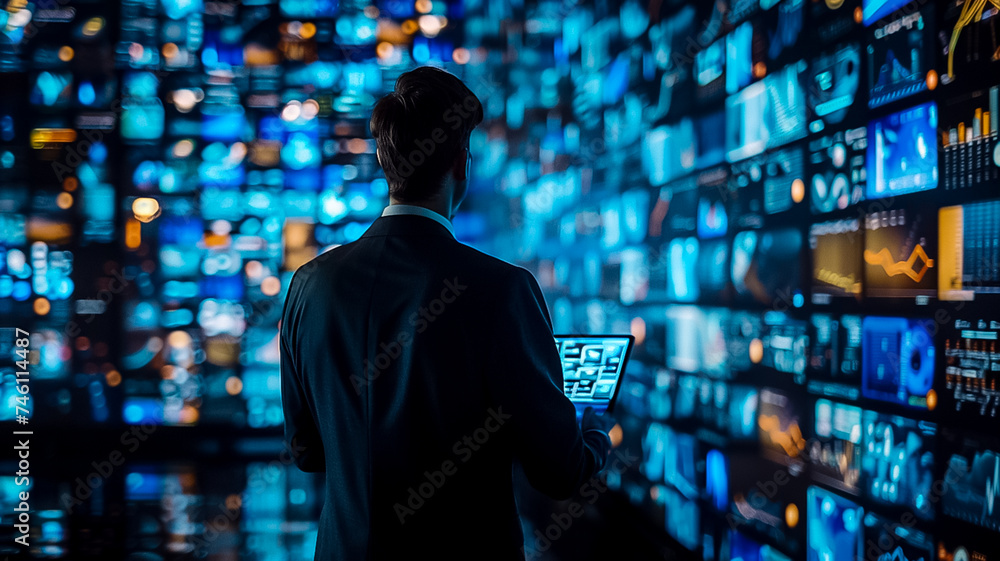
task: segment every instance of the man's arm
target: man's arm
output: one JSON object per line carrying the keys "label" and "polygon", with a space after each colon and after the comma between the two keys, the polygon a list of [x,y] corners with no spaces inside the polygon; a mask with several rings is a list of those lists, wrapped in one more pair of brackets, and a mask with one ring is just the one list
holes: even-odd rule
{"label": "man's arm", "polygon": [[558,499],[570,498],[588,480],[603,467],[610,452],[610,438],[600,430],[582,432],[576,421],[575,407],[563,392],[562,366],[554,340],[551,323],[540,288],[532,275],[525,269],[517,267],[497,296],[496,308],[499,312],[494,320],[494,333],[488,366],[489,386],[496,404],[508,418],[507,422],[513,429],[514,450],[531,484],[545,494]]}
{"label": "man's arm", "polygon": [[325,462],[322,442],[306,396],[306,389],[294,365],[294,356],[290,334],[293,324],[289,324],[289,302],[293,297],[292,285],[295,279],[293,273],[283,310],[279,332],[280,360],[281,399],[284,416],[284,431],[285,441],[297,466],[305,472],[321,472],[325,470]]}

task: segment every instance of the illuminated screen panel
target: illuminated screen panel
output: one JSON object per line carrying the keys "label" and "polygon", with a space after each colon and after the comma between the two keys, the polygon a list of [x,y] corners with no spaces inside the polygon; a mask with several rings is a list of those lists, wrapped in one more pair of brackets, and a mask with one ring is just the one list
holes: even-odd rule
{"label": "illuminated screen panel", "polygon": [[564,393],[572,400],[580,416],[587,407],[592,407],[597,413],[603,413],[607,408],[616,394],[623,368],[631,343],[630,338],[594,337],[556,337],[556,343],[563,366]]}
{"label": "illuminated screen panel", "polygon": [[939,234],[938,285],[939,299],[947,301],[973,301],[977,296],[990,297],[1000,294],[1000,201],[990,201],[957,206],[942,207],[939,212]]}
{"label": "illuminated screen panel", "polygon": [[821,55],[812,60],[809,69],[812,80],[808,93],[808,101],[812,117],[809,126],[809,131],[815,133],[823,131],[830,126],[857,123],[861,109],[857,99],[862,81],[862,55],[861,46],[857,43],[849,43]]}
{"label": "illuminated screen panel", "polygon": [[666,426],[659,423],[650,423],[641,441],[643,456],[642,463],[640,467],[643,474],[648,481],[655,483],[664,481],[665,455],[666,438],[665,436]]}
{"label": "illuminated screen panel", "polygon": [[764,325],[762,341],[762,357],[761,364],[778,372],[790,375],[793,382],[797,384],[804,384],[809,342],[808,327],[806,322],[795,319],[782,312],[769,311],[764,314]]}
{"label": "illuminated screen panel", "polygon": [[737,376],[749,372],[754,365],[761,362],[763,355],[763,344],[761,339],[763,331],[762,314],[735,310],[731,313],[729,329],[726,339],[729,347],[728,355],[732,369]]}
{"label": "illuminated screen panel", "polygon": [[866,410],[863,415],[864,450],[861,463],[863,483],[867,496],[878,502],[904,506],[919,517],[930,520],[934,518],[935,492],[931,489],[937,472],[934,453],[937,428],[935,424]]}
{"label": "illuminated screen panel", "polygon": [[698,237],[702,239],[709,239],[718,238],[726,235],[729,224],[729,218],[726,206],[727,192],[714,186],[700,188],[697,207],[697,229]]}
{"label": "illuminated screen panel", "polygon": [[824,399],[817,399],[815,407],[813,434],[815,438],[810,444],[808,455],[813,468],[813,476],[816,480],[849,493],[857,494],[862,471],[862,408],[834,402]]}
{"label": "illuminated screen panel", "polygon": [[756,541],[736,531],[733,531],[729,534],[730,538],[730,550],[728,559],[740,559],[746,561],[790,561],[790,557],[782,553],[774,547],[770,545],[763,545]]}
{"label": "illuminated screen panel", "polygon": [[864,518],[865,554],[869,559],[903,561],[916,561],[923,560],[928,561],[934,558],[935,548],[930,535],[914,527],[871,512],[866,512]]}
{"label": "illuminated screen panel", "polygon": [[804,137],[806,133],[807,107],[805,90],[801,81],[807,65],[804,61],[788,66],[726,99],[726,141],[728,161],[735,162],[762,153],[765,149],[776,148]]}
{"label": "illuminated screen panel", "polygon": [[939,531],[935,533],[934,538],[937,552],[946,559],[963,559],[987,561],[995,561],[1000,558],[1000,552],[996,552],[995,537],[991,534],[983,532],[974,525],[967,523],[954,523],[945,531]]}
{"label": "illuminated screen panel", "polygon": [[651,82],[655,89],[650,96],[653,108],[649,118],[655,120],[672,115],[683,115],[688,111],[694,96],[695,85],[690,64],[672,55],[677,52],[684,50],[695,32],[696,9],[692,6],[686,5],[665,17],[657,24],[651,25],[649,31],[652,58],[656,69],[660,70],[661,74],[658,80],[654,78]]}
{"label": "illuminated screen panel", "polygon": [[755,386],[733,385],[729,387],[728,420],[728,433],[735,440],[751,440],[756,438],[757,434],[756,420],[758,411],[759,393]]}
{"label": "illuminated screen panel", "polygon": [[694,123],[689,119],[685,119],[673,126],[666,126],[658,128],[646,133],[643,143],[643,166],[652,185],[662,185],[694,169],[696,160],[695,144],[695,130]]}
{"label": "illuminated screen panel", "polygon": [[808,527],[807,560],[812,561],[825,561],[831,559],[861,559],[864,534],[863,521],[864,509],[852,501],[818,487],[808,487]]}
{"label": "illuminated screen panel", "polygon": [[987,189],[1000,178],[1000,146],[998,142],[998,125],[996,118],[1000,109],[1000,85],[945,100],[941,106],[942,144],[941,165],[944,189],[950,191],[983,188]]}
{"label": "illuminated screen panel", "polygon": [[705,169],[723,163],[725,159],[725,138],[718,133],[725,128],[725,111],[717,111],[696,119],[695,123],[696,135],[696,169]]}
{"label": "illuminated screen panel", "polygon": [[936,394],[930,398],[934,383],[936,349],[933,336],[933,323],[928,320],[915,320],[899,318],[868,316],[863,319],[862,372],[862,393],[865,397],[921,409],[927,408],[929,401],[936,404]]}
{"label": "illuminated screen panel", "polygon": [[655,198],[652,202],[649,214],[648,225],[648,238],[657,239],[671,237],[679,234],[692,233],[696,230],[698,202],[698,195],[697,186],[693,179],[689,181],[682,180],[655,190]]}
{"label": "illuminated screen panel", "polygon": [[865,126],[837,132],[809,141],[808,147],[809,193],[811,210],[815,213],[823,213],[845,209],[863,200],[866,186],[867,172],[865,158],[867,147],[867,130]]}
{"label": "illuminated screen panel", "polygon": [[801,290],[801,254],[804,248],[804,236],[800,230],[791,227],[766,231],[742,231],[734,236],[731,257],[731,278],[736,298],[742,301],[759,303],[768,306],[799,307],[805,300]]}
{"label": "illuminated screen panel", "polygon": [[688,303],[697,301],[700,296],[700,284],[697,275],[697,267],[700,251],[700,246],[698,238],[677,238],[671,241],[667,247],[666,269],[667,273],[667,295],[669,300],[676,302],[684,302]]}
{"label": "illuminated screen panel", "polygon": [[705,460],[706,466],[706,493],[711,507],[720,512],[727,512],[729,499],[729,468],[728,459],[722,451],[712,449],[707,452]]}
{"label": "illuminated screen panel", "polygon": [[936,269],[938,265],[936,237],[937,227],[934,213],[912,208],[896,210],[883,211],[866,215],[863,258],[864,262],[865,295],[876,298],[916,298],[918,303],[924,303],[938,295]]}
{"label": "illuminated screen panel", "polygon": [[949,483],[943,494],[942,501],[943,512],[947,515],[984,528],[995,531],[1000,530],[1000,508],[996,508],[996,503],[1000,497],[1000,445],[994,437],[980,436],[949,431],[945,435],[944,453],[942,458],[946,463],[944,477]]}
{"label": "illuminated screen panel", "polygon": [[779,552],[794,558],[801,558],[806,540],[806,478],[782,466],[777,465],[757,455],[733,452],[729,457],[730,467],[730,510],[726,520],[735,525],[740,531],[764,537],[764,541],[780,544]]}
{"label": "illuminated screen panel", "polygon": [[690,499],[670,488],[666,488],[662,493],[662,501],[664,505],[665,519],[665,526],[667,533],[687,549],[692,550],[696,549],[701,541],[700,526],[700,514],[701,510],[700,503],[696,500]]}
{"label": "illuminated screen panel", "polygon": [[807,443],[803,431],[804,418],[801,403],[786,392],[764,387],[759,394],[758,417],[758,426],[761,445],[765,448],[765,455],[782,463],[795,464],[800,463],[807,453],[806,448]]}
{"label": "illuminated screen panel", "polygon": [[1000,350],[997,345],[1000,338],[1000,321],[984,319],[956,319],[942,326],[942,336],[944,340],[945,384],[941,394],[942,408],[956,412],[962,419],[971,422],[986,420],[996,421],[1000,407],[1000,389],[997,382],[1000,377]]}
{"label": "illuminated screen panel", "polygon": [[702,103],[707,103],[718,99],[725,95],[726,76],[727,40],[724,36],[705,48],[698,51],[694,59],[693,73],[696,84],[696,98]]}
{"label": "illuminated screen panel", "polygon": [[755,67],[762,64],[767,46],[766,31],[757,19],[741,23],[731,32],[726,37],[726,70],[725,77],[726,93],[731,96],[755,80]]}
{"label": "illuminated screen panel", "polygon": [[854,401],[859,397],[859,384],[862,365],[861,359],[863,335],[861,316],[855,315],[836,316],[828,314],[813,314],[810,320],[810,337],[811,345],[807,375],[809,392],[833,398],[838,398]]}
{"label": "illuminated screen panel", "polygon": [[729,379],[731,372],[726,338],[729,326],[729,309],[704,309],[693,306],[668,306],[666,311],[667,323],[667,366],[681,372],[700,373],[713,378]]}
{"label": "illuminated screen panel", "polygon": [[768,165],[768,157],[765,153],[734,163],[730,167],[726,197],[726,207],[731,217],[731,222],[733,229],[758,229],[762,227],[765,219],[764,188],[764,172]]}
{"label": "illuminated screen panel", "polygon": [[774,214],[790,210],[805,199],[805,157],[802,147],[796,146],[772,152],[768,156],[763,182],[764,194],[764,206],[766,214]]}
{"label": "illuminated screen panel", "polygon": [[938,77],[934,67],[934,4],[924,4],[919,10],[900,12],[899,18],[883,20],[869,30],[868,67],[869,107],[875,108],[933,88],[937,85]]}
{"label": "illuminated screen panel", "polygon": [[700,287],[700,293],[703,301],[716,304],[724,304],[728,296],[729,278],[726,273],[729,263],[730,243],[726,240],[721,239],[701,242],[696,265],[696,274]]}
{"label": "illuminated screen panel", "polygon": [[801,55],[801,39],[806,36],[805,29],[805,15],[807,2],[802,0],[783,2],[775,0],[761,0],[761,7],[767,10],[763,16],[764,26],[767,32],[767,56],[769,64],[776,64]]}
{"label": "illuminated screen panel", "polygon": [[810,228],[809,237],[813,265],[812,280],[812,300],[814,304],[828,304],[836,298],[851,298],[860,300],[862,293],[862,237],[864,233],[860,220],[853,218],[837,221],[813,224]]}
{"label": "illuminated screen panel", "polygon": [[896,10],[909,3],[910,0],[863,0],[863,21],[866,26],[870,25],[874,22],[891,14]]}
{"label": "illuminated screen panel", "polygon": [[933,189],[938,186],[938,124],[937,107],[935,103],[927,103],[869,122],[867,131],[868,141],[867,156],[868,166],[866,198],[873,199],[900,195]]}

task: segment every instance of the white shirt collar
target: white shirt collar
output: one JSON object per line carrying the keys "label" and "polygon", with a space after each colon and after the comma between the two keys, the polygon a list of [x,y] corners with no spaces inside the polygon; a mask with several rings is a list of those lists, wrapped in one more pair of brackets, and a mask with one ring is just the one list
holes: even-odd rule
{"label": "white shirt collar", "polygon": [[445,227],[453,236],[455,235],[453,226],[451,222],[443,216],[438,213],[423,207],[413,205],[393,204],[386,207],[380,216],[405,215],[416,215],[425,217],[434,220]]}

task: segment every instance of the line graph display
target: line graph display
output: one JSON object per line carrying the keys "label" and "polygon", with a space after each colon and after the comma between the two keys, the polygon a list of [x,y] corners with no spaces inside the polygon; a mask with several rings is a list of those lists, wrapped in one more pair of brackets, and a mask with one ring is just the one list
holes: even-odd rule
{"label": "line graph display", "polygon": [[943,497],[943,509],[946,514],[992,530],[1000,530],[1000,459],[996,440],[965,435],[961,436],[952,434],[954,450],[949,457],[944,479],[950,483]]}
{"label": "line graph display", "polygon": [[934,265],[934,260],[929,258],[922,246],[917,245],[905,261],[896,261],[891,252],[886,248],[882,248],[876,253],[866,249],[864,256],[866,264],[880,266],[887,275],[891,277],[899,275],[905,275],[915,282],[919,283]]}
{"label": "line graph display", "polygon": [[[933,544],[929,535],[912,527],[902,527],[898,522],[871,512],[866,512],[864,518],[866,550],[865,559],[872,561],[930,561],[935,558],[933,554]],[[961,561],[957,556],[953,561]]]}
{"label": "line graph display", "polygon": [[870,297],[914,297],[931,298],[936,296],[937,279],[936,270],[937,266],[935,236],[936,229],[935,212],[925,213],[918,210],[901,209],[868,214],[866,218],[865,248],[863,253],[866,294]]}
{"label": "line graph display", "polygon": [[869,108],[875,108],[936,87],[937,75],[932,66],[933,56],[933,38],[929,26],[933,19],[933,11],[925,8],[918,12],[904,12],[896,19],[883,21],[871,29],[868,47],[868,81],[870,89]]}

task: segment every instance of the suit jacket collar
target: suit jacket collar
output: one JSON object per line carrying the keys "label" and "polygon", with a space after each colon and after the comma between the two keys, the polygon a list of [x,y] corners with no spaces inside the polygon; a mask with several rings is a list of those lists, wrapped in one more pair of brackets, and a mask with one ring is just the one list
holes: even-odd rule
{"label": "suit jacket collar", "polygon": [[424,216],[404,214],[397,215],[381,216],[375,220],[362,236],[364,238],[378,236],[441,236],[454,239],[453,235],[441,224]]}

